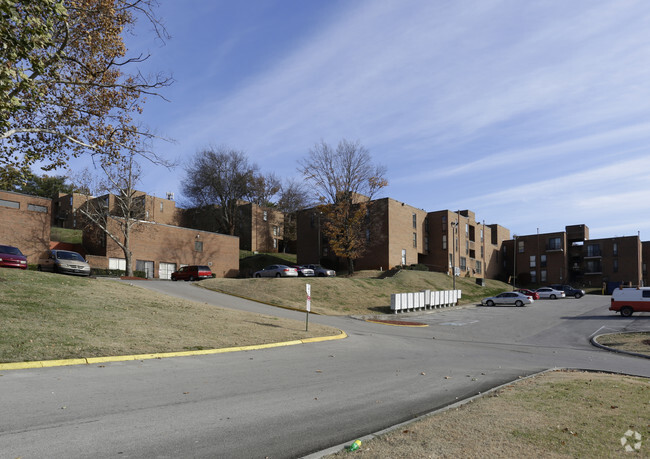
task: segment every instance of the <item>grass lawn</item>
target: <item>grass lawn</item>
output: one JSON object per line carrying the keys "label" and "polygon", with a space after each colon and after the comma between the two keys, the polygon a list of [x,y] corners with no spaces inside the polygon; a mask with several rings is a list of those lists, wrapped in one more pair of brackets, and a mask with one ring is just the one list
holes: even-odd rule
{"label": "grass lawn", "polygon": [[0,321],[2,328],[0,335],[0,363],[12,362],[182,351],[253,345],[339,334],[339,330],[311,323],[306,333],[305,323],[257,314],[228,310],[201,303],[196,303],[158,294],[116,280],[84,278],[48,273],[0,268]]}
{"label": "grass lawn", "polygon": [[[451,290],[453,286],[453,279],[442,273],[403,270],[393,277],[383,279],[377,278],[382,273],[378,271],[361,271],[350,277],[324,278],[320,277],[304,278],[285,278],[209,279],[201,283],[202,287],[240,296],[249,297],[272,304],[304,309],[306,301],[305,284],[311,284],[312,312],[330,315],[355,315],[386,314],[390,313],[390,294],[395,293],[417,292],[425,289],[440,290]],[[486,286],[482,287],[476,284],[475,279],[461,277],[456,279],[456,288],[462,290],[462,303],[479,303],[481,298],[512,289],[507,284],[493,280],[486,280]]]}

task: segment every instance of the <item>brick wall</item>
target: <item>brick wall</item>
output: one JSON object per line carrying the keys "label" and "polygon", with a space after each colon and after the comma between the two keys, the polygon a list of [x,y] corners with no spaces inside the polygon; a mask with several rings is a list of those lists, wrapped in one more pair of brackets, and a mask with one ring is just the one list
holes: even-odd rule
{"label": "brick wall", "polygon": [[27,257],[29,264],[36,264],[41,253],[49,248],[51,221],[51,199],[26,195],[12,192],[0,191],[0,244],[18,247]]}

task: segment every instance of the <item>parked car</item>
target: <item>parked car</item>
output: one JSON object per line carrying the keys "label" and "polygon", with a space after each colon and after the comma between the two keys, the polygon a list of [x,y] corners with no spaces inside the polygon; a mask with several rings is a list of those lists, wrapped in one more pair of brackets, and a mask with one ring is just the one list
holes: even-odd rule
{"label": "parked car", "polygon": [[311,277],[315,276],[314,270],[305,266],[297,265],[292,265],[290,266],[296,269],[297,269],[299,277]]}
{"label": "parked car", "polygon": [[539,300],[539,294],[535,291],[534,291],[527,289],[517,289],[516,292],[519,292],[524,294],[527,296],[531,297],[531,299],[535,300]]}
{"label": "parked car", "polygon": [[550,287],[543,287],[536,290],[539,295],[540,299],[544,298],[551,299],[565,298],[566,295],[564,291],[554,289]]}
{"label": "parked car", "polygon": [[261,270],[254,273],[254,277],[258,278],[263,277],[298,277],[298,272],[296,268],[291,267],[284,265],[271,265],[266,267]]}
{"label": "parked car", "polygon": [[612,292],[610,310],[620,312],[622,317],[630,317],[635,312],[650,312],[650,288],[646,287],[639,287],[641,288],[631,287],[626,288],[622,287],[621,288],[617,288]]}
{"label": "parked car", "polygon": [[212,273],[211,269],[207,266],[201,265],[191,265],[187,266],[182,266],[179,270],[175,271],[171,274],[171,280],[175,281],[179,280],[190,281],[212,278]]}
{"label": "parked car", "polygon": [[49,271],[59,273],[70,274],[84,276],[90,276],[91,272],[91,267],[79,253],[71,251],[61,250],[46,250],[41,256],[38,262],[37,269],[40,271]]}
{"label": "parked car", "polygon": [[535,301],[528,296],[522,293],[518,292],[504,292],[492,297],[484,298],[481,303],[488,306],[493,306],[497,304],[514,305],[519,307],[523,306],[527,304],[531,304]]}
{"label": "parked car", "polygon": [[315,276],[322,277],[335,277],[336,275],[336,271],[329,269],[325,268],[318,264],[306,264],[308,265],[303,265],[307,268],[311,268],[314,272]]}
{"label": "parked car", "polygon": [[585,291],[581,289],[576,289],[569,285],[563,284],[551,284],[551,288],[558,290],[564,291],[567,297],[572,296],[578,299],[585,295]]}
{"label": "parked car", "polygon": [[22,269],[27,269],[27,259],[25,255],[16,247],[5,245],[0,245],[0,267],[10,267]]}

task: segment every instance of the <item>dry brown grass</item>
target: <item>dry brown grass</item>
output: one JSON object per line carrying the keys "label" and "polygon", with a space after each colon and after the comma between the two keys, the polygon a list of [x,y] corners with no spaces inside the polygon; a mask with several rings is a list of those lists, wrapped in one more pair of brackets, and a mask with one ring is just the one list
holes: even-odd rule
{"label": "dry brown grass", "polygon": [[223,309],[210,305],[182,300],[111,280],[79,278],[56,274],[4,269],[0,273],[0,321],[2,328],[0,335],[0,362],[11,362],[182,351],[254,345],[339,334],[339,330],[312,323],[306,333],[304,322],[284,319],[263,315]]}
{"label": "dry brown grass", "polygon": [[643,332],[641,333],[618,333],[599,336],[596,340],[599,344],[625,351],[643,354],[650,355],[650,332]]}
{"label": "dry brown grass", "polygon": [[391,458],[504,458],[527,457],[562,458],[574,457],[595,458],[625,457],[626,453],[619,439],[629,430],[638,432],[643,436],[642,446],[633,457],[650,457],[650,385],[647,379],[597,373],[571,372],[562,371],[549,373],[517,382],[469,403],[424,418],[363,443],[359,451],[352,453],[345,451],[327,457]]}
{"label": "dry brown grass", "polygon": [[[305,284],[311,284],[312,308],[313,312],[329,315],[366,315],[390,313],[390,297],[391,293],[414,292],[426,289],[439,290],[451,290],[453,283],[452,278],[442,273],[415,271],[402,271],[392,278],[379,279],[380,271],[362,271],[351,277],[323,278],[288,278],[210,279],[200,282],[203,287],[272,304],[304,309],[306,300]],[[463,294],[462,303],[479,303],[481,298],[508,290],[509,286],[499,281],[487,280],[485,287],[478,286],[474,278],[456,278],[456,288],[462,289]]]}

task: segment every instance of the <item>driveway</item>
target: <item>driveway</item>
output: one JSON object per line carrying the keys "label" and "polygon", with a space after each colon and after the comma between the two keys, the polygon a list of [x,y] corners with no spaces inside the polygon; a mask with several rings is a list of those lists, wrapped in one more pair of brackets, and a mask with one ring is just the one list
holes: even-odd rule
{"label": "driveway", "polygon": [[[299,457],[368,434],[485,391],[495,386],[556,366],[618,372],[650,377],[650,367],[645,359],[611,353],[589,345],[589,339],[594,333],[648,327],[648,313],[625,319],[608,312],[608,297],[588,296],[579,300],[540,301],[529,307],[475,307],[451,309],[408,316],[408,320],[428,323],[426,328],[388,326],[345,317],[310,316],[310,320],[344,329],[350,338],[330,342],[218,355],[3,372],[0,378],[0,402],[4,413],[0,420],[0,450],[5,457]],[[304,319],[304,314],[213,293],[187,283],[143,282],[147,288],[226,307]]]}

